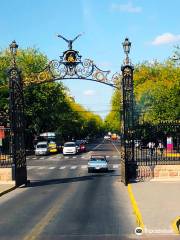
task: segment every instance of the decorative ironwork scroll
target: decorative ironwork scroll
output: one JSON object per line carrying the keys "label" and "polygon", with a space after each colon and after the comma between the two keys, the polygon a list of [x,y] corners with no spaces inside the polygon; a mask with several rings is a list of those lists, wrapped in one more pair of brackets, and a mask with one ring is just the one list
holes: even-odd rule
{"label": "decorative ironwork scroll", "polygon": [[23,78],[23,82],[24,86],[27,86],[31,84],[36,84],[55,81],[57,80],[76,79],[81,79],[94,81],[109,85],[115,88],[118,88],[116,84],[116,82],[118,74],[112,75],[114,76],[110,79],[108,78],[110,71],[104,71],[97,67],[92,60],[88,59],[86,59],[82,61],[78,51],[76,51],[71,49],[64,52],[63,53],[59,60],[54,60],[50,61],[48,65],[41,71],[36,73],[31,74],[30,76],[26,76]]}

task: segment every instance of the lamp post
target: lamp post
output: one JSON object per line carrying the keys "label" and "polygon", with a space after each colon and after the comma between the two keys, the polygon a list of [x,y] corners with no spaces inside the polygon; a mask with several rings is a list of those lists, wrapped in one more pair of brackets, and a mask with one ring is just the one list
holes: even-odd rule
{"label": "lamp post", "polygon": [[122,180],[126,186],[130,178],[135,178],[134,157],[134,120],[133,93],[133,72],[134,68],[132,64],[130,62],[129,56],[131,45],[131,43],[128,38],[125,38],[125,41],[122,43],[125,55],[126,55],[124,62],[124,63],[121,68],[122,74],[122,87],[123,109],[123,123],[122,127],[123,127],[122,131],[123,133],[122,152],[123,152],[121,160],[122,165],[121,170],[122,168]]}

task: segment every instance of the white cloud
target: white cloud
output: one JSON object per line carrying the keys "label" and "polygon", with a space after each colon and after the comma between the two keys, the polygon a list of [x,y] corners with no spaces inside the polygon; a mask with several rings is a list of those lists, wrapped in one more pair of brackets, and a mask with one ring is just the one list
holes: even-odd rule
{"label": "white cloud", "polygon": [[128,4],[118,4],[114,3],[111,5],[111,9],[114,11],[126,12],[133,13],[138,13],[142,11],[142,8],[138,6],[133,6],[131,2],[126,3]]}
{"label": "white cloud", "polygon": [[173,43],[179,41],[180,41],[180,33],[179,35],[175,35],[171,33],[164,33],[164,34],[157,36],[152,42],[153,45],[160,45],[164,44]]}
{"label": "white cloud", "polygon": [[83,95],[88,96],[94,96],[95,95],[95,91],[93,90],[85,90],[83,93]]}

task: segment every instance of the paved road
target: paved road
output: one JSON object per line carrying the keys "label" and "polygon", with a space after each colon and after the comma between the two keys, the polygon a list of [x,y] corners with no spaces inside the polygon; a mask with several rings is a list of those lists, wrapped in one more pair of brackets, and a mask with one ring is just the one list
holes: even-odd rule
{"label": "paved road", "polygon": [[[50,239],[65,239],[69,240],[73,239],[128,239],[134,235],[135,224],[135,220],[130,203],[126,187],[120,182],[119,165],[120,160],[119,158],[118,145],[109,143],[103,143],[89,146],[91,151],[77,156],[66,158],[61,155],[57,155],[42,157],[29,156],[28,163],[28,177],[31,181],[30,187],[22,187],[0,198],[0,240],[13,239],[25,240]],[[110,166],[111,170],[107,173],[97,173],[87,174],[87,165],[88,157],[92,154],[105,154],[109,159]]]}

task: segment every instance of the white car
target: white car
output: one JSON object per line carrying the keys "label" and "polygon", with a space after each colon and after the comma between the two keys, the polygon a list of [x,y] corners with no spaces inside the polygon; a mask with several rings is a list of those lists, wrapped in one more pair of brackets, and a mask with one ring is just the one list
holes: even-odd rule
{"label": "white car", "polygon": [[74,156],[78,151],[78,150],[77,146],[75,142],[67,142],[64,144],[63,151],[63,155],[73,154]]}
{"label": "white car", "polygon": [[112,138],[108,135],[104,136],[104,138],[105,141],[110,141],[111,139]]}
{"label": "white car", "polygon": [[92,155],[89,161],[88,162],[88,173],[92,172],[93,171],[106,171],[107,173],[108,169],[108,162],[106,158],[106,156],[102,155],[104,156],[100,155]]}
{"label": "white car", "polygon": [[35,155],[46,155],[50,153],[49,149],[48,142],[44,141],[40,142],[38,142],[35,148]]}

